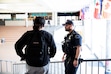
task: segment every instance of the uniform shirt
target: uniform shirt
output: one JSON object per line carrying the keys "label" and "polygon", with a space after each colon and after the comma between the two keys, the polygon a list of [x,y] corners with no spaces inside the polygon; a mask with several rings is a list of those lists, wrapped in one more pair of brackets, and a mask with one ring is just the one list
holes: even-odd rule
{"label": "uniform shirt", "polygon": [[76,51],[76,46],[81,46],[82,44],[82,39],[81,35],[77,33],[77,32],[73,30],[69,35],[68,33],[66,37],[65,38],[66,46],[67,50],[66,48],[66,54],[71,55],[75,55]]}

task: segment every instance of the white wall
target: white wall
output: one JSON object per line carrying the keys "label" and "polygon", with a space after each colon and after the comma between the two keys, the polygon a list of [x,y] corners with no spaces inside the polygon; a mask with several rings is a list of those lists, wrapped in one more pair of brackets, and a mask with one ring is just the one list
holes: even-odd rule
{"label": "white wall", "polygon": [[97,20],[95,19],[91,20],[86,20],[84,21],[85,31],[85,43],[90,47],[92,52],[95,54],[96,54],[96,56],[100,59],[106,58],[106,20],[102,19]]}
{"label": "white wall", "polygon": [[5,26],[25,26],[25,21],[23,20],[17,21],[19,20],[10,20],[8,21],[9,20],[5,21]]}

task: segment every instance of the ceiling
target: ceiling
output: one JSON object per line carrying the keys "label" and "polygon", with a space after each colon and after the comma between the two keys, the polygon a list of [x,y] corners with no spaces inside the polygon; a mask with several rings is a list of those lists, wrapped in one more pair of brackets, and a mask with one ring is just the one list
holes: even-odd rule
{"label": "ceiling", "polygon": [[78,11],[85,6],[86,6],[92,3],[93,0],[0,0],[0,13],[7,13],[12,12],[10,13],[16,12],[20,12],[18,13],[23,12],[76,12]]}

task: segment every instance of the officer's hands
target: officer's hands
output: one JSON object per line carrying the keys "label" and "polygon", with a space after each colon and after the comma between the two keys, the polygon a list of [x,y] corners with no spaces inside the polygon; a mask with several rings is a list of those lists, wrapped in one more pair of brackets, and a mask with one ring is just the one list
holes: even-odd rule
{"label": "officer's hands", "polygon": [[65,59],[65,53],[62,57],[62,61],[66,60]]}
{"label": "officer's hands", "polygon": [[73,62],[73,66],[76,67],[78,66],[78,60],[74,60]]}
{"label": "officer's hands", "polygon": [[63,55],[62,60],[63,62],[65,60]]}

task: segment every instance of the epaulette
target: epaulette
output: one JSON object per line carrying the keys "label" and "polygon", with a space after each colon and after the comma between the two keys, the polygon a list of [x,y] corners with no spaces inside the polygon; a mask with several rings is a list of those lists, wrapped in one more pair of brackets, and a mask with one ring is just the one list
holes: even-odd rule
{"label": "epaulette", "polygon": [[72,34],[73,35],[75,39],[79,39],[81,36],[75,31],[73,31]]}

